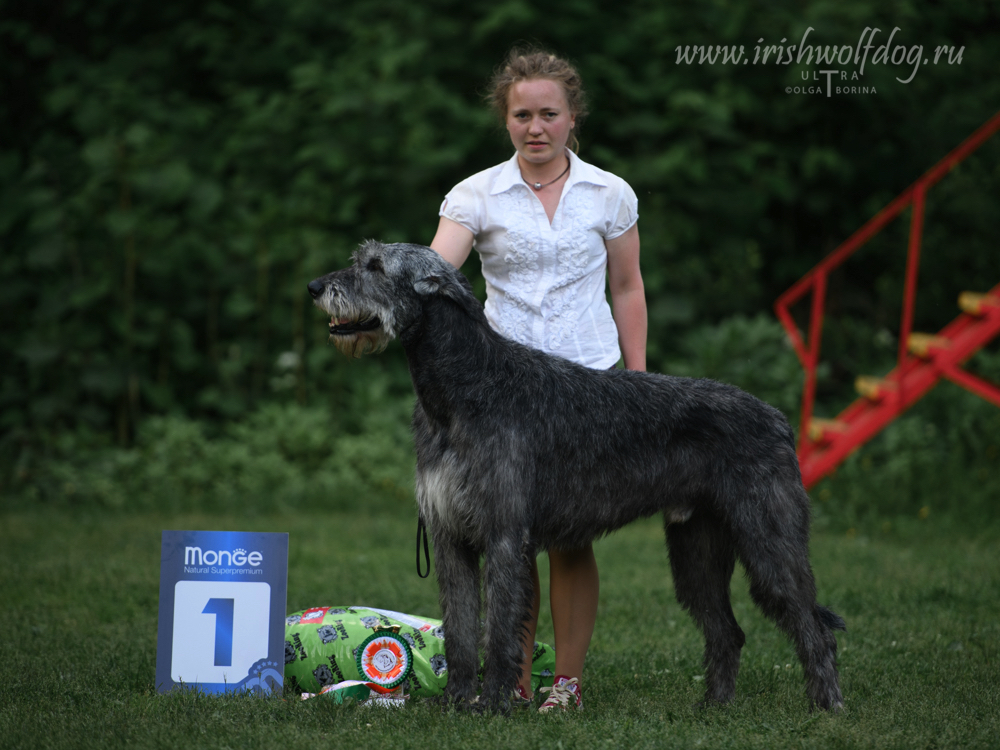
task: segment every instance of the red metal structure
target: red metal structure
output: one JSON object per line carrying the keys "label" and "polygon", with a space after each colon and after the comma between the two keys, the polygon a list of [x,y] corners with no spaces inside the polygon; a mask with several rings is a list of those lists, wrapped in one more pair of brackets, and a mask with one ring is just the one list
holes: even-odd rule
{"label": "red metal structure", "polygon": [[[809,488],[930,390],[943,377],[1000,406],[1000,388],[960,368],[964,362],[1000,333],[1000,283],[985,294],[963,293],[958,302],[963,312],[935,336],[911,332],[919,264],[926,192],[954,167],[1000,129],[1000,113],[996,114],[851,236],[775,301],[775,312],[790,337],[806,375],[803,396],[798,454],[805,486]],[[910,205],[912,209],[897,366],[883,379],[859,378],[856,385],[861,396],[833,420],[816,419],[813,414],[828,275]],[[804,341],[788,309],[808,293],[812,293],[808,343]]]}

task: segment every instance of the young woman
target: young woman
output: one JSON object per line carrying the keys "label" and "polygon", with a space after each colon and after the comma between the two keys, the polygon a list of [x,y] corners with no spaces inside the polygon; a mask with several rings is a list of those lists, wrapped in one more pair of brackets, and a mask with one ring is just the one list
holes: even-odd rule
{"label": "young woman", "polygon": [[[508,161],[470,177],[451,189],[441,206],[439,227],[430,246],[459,268],[474,246],[479,253],[487,286],[486,316],[493,327],[509,338],[593,368],[609,369],[622,357],[627,369],[644,370],[647,323],[644,290],[640,272],[637,197],[624,180],[582,161],[570,148],[579,148],[575,134],[587,113],[579,74],[568,62],[548,53],[513,51],[494,75],[491,88],[492,105],[506,127],[516,154]],[[596,620],[599,580],[592,545],[581,549],[548,549],[550,564],[550,599],[555,636],[556,679],[539,711],[582,706],[582,670]],[[518,692],[521,699],[530,699],[531,662],[539,604],[538,566],[533,560],[534,603],[524,642],[524,659]],[[606,299],[606,279],[611,293],[613,312]]]}

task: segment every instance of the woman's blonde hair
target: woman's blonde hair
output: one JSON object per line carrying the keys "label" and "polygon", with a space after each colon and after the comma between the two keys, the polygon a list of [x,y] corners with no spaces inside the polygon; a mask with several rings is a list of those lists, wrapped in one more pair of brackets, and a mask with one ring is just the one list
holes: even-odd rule
{"label": "woman's blonde hair", "polygon": [[575,118],[575,126],[571,133],[567,144],[575,153],[580,149],[576,134],[588,113],[585,95],[580,76],[575,67],[565,60],[543,50],[514,48],[510,52],[506,61],[496,69],[490,83],[487,98],[500,121],[506,123],[510,91],[514,84],[524,81],[539,80],[552,80],[562,87],[570,112]]}

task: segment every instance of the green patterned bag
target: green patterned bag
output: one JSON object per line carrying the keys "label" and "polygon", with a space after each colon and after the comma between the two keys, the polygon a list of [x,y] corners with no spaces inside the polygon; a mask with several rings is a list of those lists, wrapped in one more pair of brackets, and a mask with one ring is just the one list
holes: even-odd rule
{"label": "green patterned bag", "polygon": [[[413,669],[403,691],[416,698],[442,695],[448,676],[441,620],[413,616],[393,611],[364,607],[347,607],[314,607],[286,617],[285,642],[285,682],[299,692],[318,693],[323,687],[348,680],[365,680],[358,667],[357,648],[378,628],[399,627],[399,634],[409,646],[413,659]],[[552,685],[555,662],[554,649],[547,645],[536,643],[532,662],[532,690]]]}

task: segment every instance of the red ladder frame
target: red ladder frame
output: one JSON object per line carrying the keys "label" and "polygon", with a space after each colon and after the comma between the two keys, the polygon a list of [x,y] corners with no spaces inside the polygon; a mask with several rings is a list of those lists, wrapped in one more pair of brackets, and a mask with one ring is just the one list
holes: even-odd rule
{"label": "red ladder frame", "polygon": [[[961,363],[1000,332],[1000,308],[986,312],[991,324],[977,329],[971,340],[969,332],[971,316],[961,316],[939,333],[941,337],[965,335],[967,341],[950,356],[947,349],[934,350],[931,364],[910,354],[907,349],[912,327],[922,237],[925,199],[928,190],[1000,129],[1000,116],[998,112],[903,192],[777,299],[774,308],[792,343],[805,372],[798,454],[805,486],[810,487],[928,391],[942,376],[1000,406],[1000,388],[958,368]],[[858,399],[835,420],[846,427],[839,432],[828,431],[817,439],[810,437],[813,414],[828,275],[910,205],[912,207],[897,366],[885,381],[896,384],[895,392],[879,399],[875,409],[867,399]],[[788,308],[812,291],[808,346],[795,324]],[[1000,284],[989,293],[1000,295]],[[967,345],[975,347],[967,352]]]}

